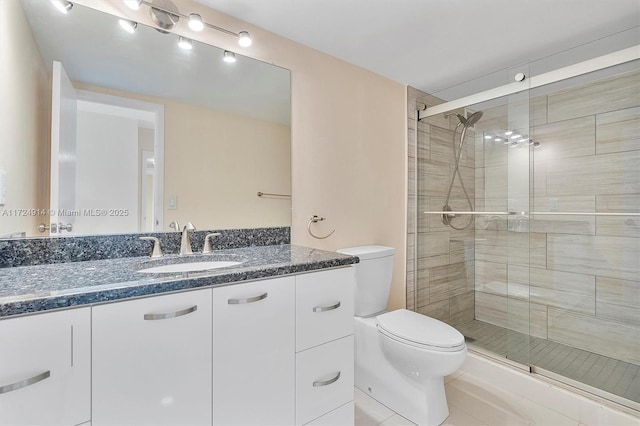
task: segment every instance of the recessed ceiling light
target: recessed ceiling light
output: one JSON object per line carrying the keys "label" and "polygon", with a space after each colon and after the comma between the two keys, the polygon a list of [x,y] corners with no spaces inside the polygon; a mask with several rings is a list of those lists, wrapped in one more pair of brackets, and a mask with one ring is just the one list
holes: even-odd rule
{"label": "recessed ceiling light", "polygon": [[490,135],[485,135],[484,138],[487,139],[491,139],[494,137]]}
{"label": "recessed ceiling light", "polygon": [[497,137],[493,140],[497,142],[499,142],[503,140],[501,138],[497,138]]}
{"label": "recessed ceiling light", "polygon": [[513,134],[513,131],[508,131],[504,133],[506,134],[504,135],[509,136]]}
{"label": "recessed ceiling light", "polygon": [[514,139],[521,138],[523,136],[519,134],[515,134],[513,135],[509,138]]}

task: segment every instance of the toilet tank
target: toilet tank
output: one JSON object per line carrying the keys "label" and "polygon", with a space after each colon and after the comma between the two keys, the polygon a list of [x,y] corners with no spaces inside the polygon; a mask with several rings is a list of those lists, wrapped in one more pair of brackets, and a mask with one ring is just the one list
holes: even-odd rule
{"label": "toilet tank", "polygon": [[386,308],[392,279],[394,248],[383,246],[360,246],[336,250],[339,253],[351,255],[359,257],[360,262],[355,265],[356,271],[355,312],[355,316],[369,316],[384,311]]}

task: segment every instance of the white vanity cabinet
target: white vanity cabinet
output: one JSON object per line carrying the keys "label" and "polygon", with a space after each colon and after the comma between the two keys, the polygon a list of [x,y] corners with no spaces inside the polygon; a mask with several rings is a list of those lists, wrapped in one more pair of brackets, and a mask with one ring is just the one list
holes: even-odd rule
{"label": "white vanity cabinet", "polygon": [[90,420],[90,350],[91,334],[90,307],[0,320],[0,425],[76,425]]}
{"label": "white vanity cabinet", "polygon": [[355,268],[349,267],[297,275],[296,277],[296,424],[332,425],[348,425],[354,423],[353,399],[354,373],[354,308]]}
{"label": "white vanity cabinet", "polygon": [[295,416],[295,276],[278,278],[233,285],[213,289],[213,411],[214,425],[293,425]]}
{"label": "white vanity cabinet", "polygon": [[211,360],[212,331],[211,288],[153,297],[92,307],[92,425],[211,425],[211,395],[212,383]]}

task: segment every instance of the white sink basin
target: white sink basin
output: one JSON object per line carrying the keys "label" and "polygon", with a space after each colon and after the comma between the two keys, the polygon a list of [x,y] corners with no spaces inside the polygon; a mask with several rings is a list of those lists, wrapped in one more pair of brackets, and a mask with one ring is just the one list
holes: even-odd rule
{"label": "white sink basin", "polygon": [[205,261],[203,262],[194,262],[174,264],[152,267],[139,270],[138,272],[147,273],[170,273],[191,272],[204,271],[238,265],[244,262],[230,261]]}

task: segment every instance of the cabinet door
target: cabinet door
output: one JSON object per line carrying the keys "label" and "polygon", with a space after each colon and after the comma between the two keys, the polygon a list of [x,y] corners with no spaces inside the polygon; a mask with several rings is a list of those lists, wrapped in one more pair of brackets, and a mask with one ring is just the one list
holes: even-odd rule
{"label": "cabinet door", "polygon": [[93,326],[92,353],[93,357],[92,372],[92,425],[211,425],[211,289],[206,289],[116,303],[94,307],[92,313]]}
{"label": "cabinet door", "polygon": [[214,342],[213,347],[214,383],[213,408],[215,425],[289,425],[294,423],[295,397],[295,350],[294,346],[295,330],[295,277],[285,277],[218,288],[213,289],[214,311]]}
{"label": "cabinet door", "polygon": [[0,425],[76,425],[90,420],[90,308],[83,308],[51,313],[46,313],[20,318],[0,320]]}

